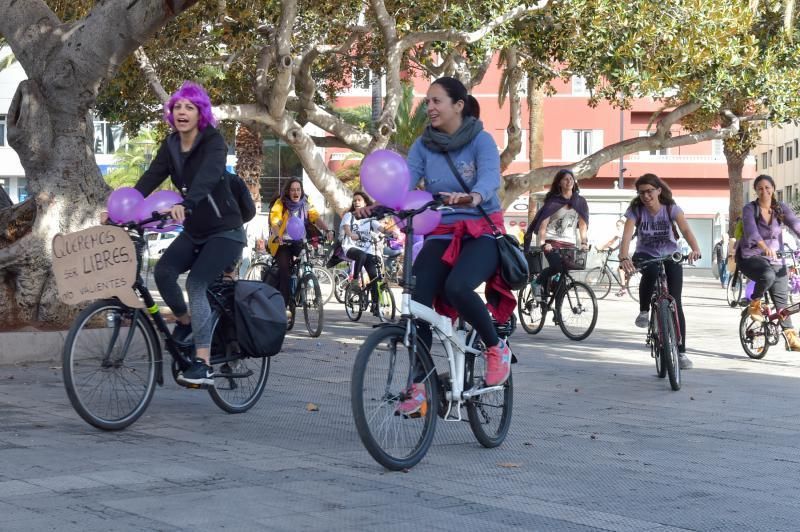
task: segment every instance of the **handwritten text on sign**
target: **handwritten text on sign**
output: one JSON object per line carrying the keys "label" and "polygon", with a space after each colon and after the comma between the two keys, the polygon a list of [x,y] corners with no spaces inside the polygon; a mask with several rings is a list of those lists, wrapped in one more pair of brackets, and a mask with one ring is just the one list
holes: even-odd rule
{"label": "handwritten text on sign", "polygon": [[53,239],[52,245],[53,257],[52,265],[60,300],[68,304],[74,304],[84,301],[117,296],[125,304],[132,307],[143,307],[142,303],[132,289],[136,275],[136,255],[134,245],[125,230],[112,226],[99,226],[69,234],[58,234]]}

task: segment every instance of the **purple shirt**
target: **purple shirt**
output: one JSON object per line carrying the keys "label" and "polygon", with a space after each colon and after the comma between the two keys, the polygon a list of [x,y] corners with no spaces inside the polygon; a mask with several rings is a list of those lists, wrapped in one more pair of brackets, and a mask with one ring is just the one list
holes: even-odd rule
{"label": "purple shirt", "polygon": [[[742,212],[743,234],[742,238],[738,244],[743,259],[755,256],[763,256],[763,252],[758,246],[758,242],[762,240],[770,248],[779,252],[783,244],[782,232],[783,228],[775,215],[769,224],[762,217],[756,200],[745,205]],[[781,201],[780,206],[784,215],[784,223],[795,235],[800,235],[800,220],[788,205]],[[776,259],[773,263],[780,263],[783,259]]]}
{"label": "purple shirt", "polygon": [[[642,253],[654,257],[662,257],[678,251],[679,247],[672,228],[672,223],[678,215],[683,213],[682,209],[674,203],[671,207],[671,217],[669,216],[666,204],[661,206],[655,215],[651,214],[645,206],[628,209],[625,214],[625,218],[633,220],[637,225],[638,231],[637,236],[636,253]],[[636,219],[640,212],[642,220]]]}

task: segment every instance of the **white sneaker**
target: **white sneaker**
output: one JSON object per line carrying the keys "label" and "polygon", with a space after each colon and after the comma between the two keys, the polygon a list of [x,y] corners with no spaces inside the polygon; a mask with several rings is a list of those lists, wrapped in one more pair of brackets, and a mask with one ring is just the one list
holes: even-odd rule
{"label": "white sneaker", "polygon": [[693,365],[692,361],[688,358],[688,356],[683,353],[679,353],[679,365],[680,369],[685,370],[692,369]]}
{"label": "white sneaker", "polygon": [[635,326],[642,328],[647,328],[649,324],[649,311],[641,311],[637,316],[635,320]]}
{"label": "white sneaker", "polygon": [[535,282],[532,285],[532,289],[533,297],[536,302],[542,302],[543,300],[543,287],[539,284]]}

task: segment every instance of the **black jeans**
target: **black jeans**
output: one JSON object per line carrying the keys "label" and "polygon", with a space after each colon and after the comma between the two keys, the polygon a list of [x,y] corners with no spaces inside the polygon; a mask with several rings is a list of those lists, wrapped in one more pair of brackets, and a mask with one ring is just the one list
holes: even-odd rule
{"label": "black jeans", "polygon": [[[378,275],[377,262],[378,258],[356,247],[350,247],[346,253],[347,257],[354,261],[354,279],[359,280],[361,269],[365,268],[372,282]],[[377,305],[379,300],[378,284],[375,280],[370,286],[373,305]]]}
{"label": "black jeans", "polygon": [[[682,265],[669,260],[664,262],[668,292],[675,300],[677,307],[681,340],[678,346],[679,353],[685,352],[686,332],[686,326],[681,297],[682,292],[683,274]],[[639,297],[640,311],[649,311],[651,298],[655,290],[655,285],[657,280],[658,268],[658,264],[654,263],[647,266],[642,270],[639,291]],[[641,253],[634,253],[632,258],[635,262],[641,260],[646,260],[656,258],[652,256]]]}
{"label": "black jeans", "polygon": [[182,232],[166,250],[156,265],[154,271],[155,281],[162,298],[177,317],[187,313],[187,308],[182,291],[177,281],[179,275],[191,269],[185,285],[189,294],[195,346],[206,347],[210,342],[209,318],[211,311],[205,289],[240,255],[244,244],[227,238],[212,238],[200,245],[195,244]]}
{"label": "black jeans", "polygon": [[551,248],[551,251],[544,254],[548,262],[548,267],[544,268],[539,274],[536,279],[537,284],[543,287],[543,290],[546,295],[549,280],[553,275],[563,273],[564,269],[563,261],[559,252],[556,248]]}
{"label": "black jeans", "polygon": [[[741,273],[756,283],[750,300],[761,299],[765,292],[769,291],[770,296],[775,307],[781,309],[788,306],[788,274],[786,266],[782,264],[773,264],[765,257],[759,256],[741,258],[736,262]],[[787,317],[782,323],[783,328],[792,328],[791,318]]]}
{"label": "black jeans", "polygon": [[[489,279],[497,270],[499,263],[499,253],[494,238],[465,239],[462,243],[460,255],[452,268],[440,260],[451,241],[440,239],[426,239],[413,266],[413,274],[417,277],[413,300],[432,308],[434,298],[441,295],[469,323],[474,327],[487,347],[496,345],[499,340],[490,315],[484,302],[474,290],[482,283]],[[430,349],[432,339],[432,333],[428,324],[420,323],[418,328],[420,340]]]}
{"label": "black jeans", "polygon": [[298,256],[302,250],[302,242],[291,242],[279,246],[275,256],[278,265],[279,283],[279,290],[284,299],[285,304],[288,306],[291,297],[290,280],[292,268],[293,258]]}

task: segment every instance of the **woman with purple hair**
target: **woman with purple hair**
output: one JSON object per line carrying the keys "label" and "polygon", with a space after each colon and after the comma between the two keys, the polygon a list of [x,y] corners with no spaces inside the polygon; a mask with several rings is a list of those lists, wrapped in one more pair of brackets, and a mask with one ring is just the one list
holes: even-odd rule
{"label": "woman with purple hair", "polygon": [[[180,374],[177,379],[181,384],[214,385],[213,372],[210,366],[211,311],[206,295],[207,286],[239,257],[246,241],[241,212],[231,190],[225,164],[228,149],[224,139],[216,127],[208,94],[200,85],[187,81],[170,98],[165,107],[164,118],[174,130],[161,144],[155,158],[134,187],[146,197],[168,177],[183,196],[183,201],[173,206],[170,213],[176,221],[184,223],[184,230],[165,251],[155,268],[154,277],[161,296],[176,316],[177,323],[172,335],[179,343],[193,342],[196,349],[196,359],[193,366]],[[186,284],[189,300],[188,309],[177,280],[179,275],[190,270]]]}

